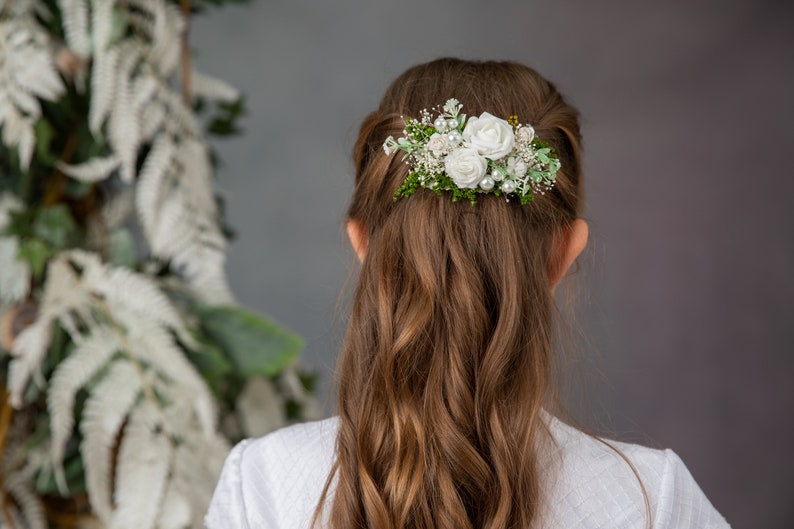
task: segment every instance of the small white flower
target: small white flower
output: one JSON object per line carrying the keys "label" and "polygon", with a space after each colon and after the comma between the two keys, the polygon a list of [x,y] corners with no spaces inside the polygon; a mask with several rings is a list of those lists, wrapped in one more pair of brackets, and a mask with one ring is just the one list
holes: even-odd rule
{"label": "small white flower", "polygon": [[516,138],[518,142],[526,144],[530,143],[534,138],[534,128],[528,125],[524,125],[516,131]]}
{"label": "small white flower", "polygon": [[398,150],[397,147],[398,143],[394,140],[393,136],[389,136],[384,142],[383,149],[386,155],[390,155]]}
{"label": "small white flower", "polygon": [[445,158],[445,170],[459,188],[463,188],[476,189],[478,185],[485,175],[488,163],[486,159],[479,155],[477,151],[471,148],[462,147],[454,150]]}
{"label": "small white flower", "polygon": [[437,133],[432,134],[427,143],[427,149],[437,156],[449,151],[450,145],[445,135]]}
{"label": "small white flower", "polygon": [[470,117],[462,133],[465,146],[474,149],[481,155],[494,160],[500,159],[512,151],[515,144],[515,136],[512,128],[506,120],[496,117],[485,111],[479,117]]}
{"label": "small white flower", "polygon": [[461,106],[458,100],[453,98],[449,98],[446,102],[443,108],[443,110],[450,114],[456,115],[460,111]]}
{"label": "small white flower", "polygon": [[528,168],[526,162],[519,158],[512,156],[508,160],[507,166],[510,173],[520,178],[525,176],[527,172]]}

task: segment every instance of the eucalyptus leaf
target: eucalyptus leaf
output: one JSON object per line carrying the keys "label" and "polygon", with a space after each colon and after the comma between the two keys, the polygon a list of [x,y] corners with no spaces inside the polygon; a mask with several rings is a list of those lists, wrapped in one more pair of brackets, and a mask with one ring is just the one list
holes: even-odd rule
{"label": "eucalyptus leaf", "polygon": [[63,204],[53,206],[40,209],[36,215],[33,224],[33,231],[36,236],[49,243],[57,249],[61,249],[67,247],[77,234],[77,227],[67,206]]}
{"label": "eucalyptus leaf", "polygon": [[278,374],[294,359],[303,347],[302,338],[249,310],[233,306],[200,306],[197,311],[204,334],[226,353],[232,361],[238,372],[244,376],[261,375],[270,376]]}
{"label": "eucalyptus leaf", "polygon": [[36,150],[36,156],[42,161],[48,164],[54,164],[57,159],[58,158],[51,153],[50,148],[55,132],[53,128],[46,119],[40,119],[35,126]]}
{"label": "eucalyptus leaf", "polygon": [[19,259],[28,263],[35,278],[40,278],[43,274],[45,266],[47,261],[54,253],[51,247],[38,239],[23,239],[20,243],[18,254]]}
{"label": "eucalyptus leaf", "polygon": [[124,266],[131,268],[135,267],[137,257],[134,239],[129,231],[123,227],[115,230],[110,234],[108,244],[108,259],[113,265]]}
{"label": "eucalyptus leaf", "polygon": [[195,365],[203,377],[217,395],[221,393],[224,380],[235,371],[235,366],[224,353],[221,348],[201,333],[196,331],[190,331],[194,342],[192,348],[182,344],[190,361]]}

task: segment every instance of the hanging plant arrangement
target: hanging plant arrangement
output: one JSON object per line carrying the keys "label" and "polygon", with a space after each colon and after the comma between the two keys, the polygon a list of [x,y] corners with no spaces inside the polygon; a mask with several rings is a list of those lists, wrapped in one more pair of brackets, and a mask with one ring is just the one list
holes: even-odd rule
{"label": "hanging plant arrangement", "polygon": [[235,303],[224,272],[228,231],[214,186],[213,154],[204,133],[233,134],[243,109],[241,95],[231,85],[192,70],[186,32],[190,17],[205,7],[202,2],[151,0],[0,0],[0,528],[93,527],[148,529],[199,527],[230,444],[243,437],[263,434],[286,423],[318,416],[311,395],[313,378],[295,367],[302,344],[298,337]]}

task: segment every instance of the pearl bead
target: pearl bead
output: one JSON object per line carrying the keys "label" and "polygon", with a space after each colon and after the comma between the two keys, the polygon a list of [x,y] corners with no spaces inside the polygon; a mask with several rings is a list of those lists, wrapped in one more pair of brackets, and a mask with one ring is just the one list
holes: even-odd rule
{"label": "pearl bead", "polygon": [[503,180],[504,179],[504,175],[500,172],[498,170],[494,170],[492,173],[492,177],[494,181],[498,182]]}
{"label": "pearl bead", "polygon": [[455,119],[449,119],[447,122],[448,127],[451,129],[456,129],[458,126],[458,121]]}
{"label": "pearl bead", "polygon": [[493,188],[495,184],[494,180],[491,178],[486,176],[486,177],[481,180],[479,184],[479,185],[482,189],[487,191]]}
{"label": "pearl bead", "polygon": [[447,128],[447,124],[446,120],[442,117],[438,117],[434,122],[434,126],[438,132],[445,132]]}
{"label": "pearl bead", "polygon": [[511,180],[506,180],[508,181],[504,181],[501,187],[501,190],[505,193],[509,194],[515,191],[515,183]]}
{"label": "pearl bead", "polygon": [[455,130],[446,135],[449,142],[453,145],[456,145],[461,142],[462,138],[460,133]]}

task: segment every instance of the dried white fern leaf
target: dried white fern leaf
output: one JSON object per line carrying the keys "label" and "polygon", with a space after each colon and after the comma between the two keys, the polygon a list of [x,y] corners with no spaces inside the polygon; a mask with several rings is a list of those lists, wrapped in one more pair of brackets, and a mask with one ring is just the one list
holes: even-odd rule
{"label": "dried white fern leaf", "polygon": [[58,0],[58,4],[63,22],[63,26],[66,37],[66,41],[73,52],[80,57],[84,58],[89,56],[91,51],[91,45],[88,31],[89,21],[89,17],[88,8],[86,0]]}
{"label": "dried white fern leaf", "polygon": [[118,47],[114,47],[104,53],[95,57],[92,67],[91,79],[92,93],[89,110],[89,127],[94,137],[99,136],[102,126],[110,112],[116,85],[116,72],[119,56]]}
{"label": "dried white fern leaf", "polygon": [[234,299],[226,277],[225,268],[226,255],[222,249],[206,246],[199,244],[193,244],[185,251],[175,256],[172,261],[174,265],[187,279],[193,290],[200,299],[207,303],[214,304],[224,304],[233,303]]}
{"label": "dried white fern leaf", "polygon": [[188,501],[194,514],[194,518],[191,527],[202,528],[200,517],[206,510],[218,479],[225,459],[230,449],[227,441],[218,434],[211,438],[200,436],[190,437],[177,447],[172,482],[174,486]]}
{"label": "dried white fern leaf", "polygon": [[6,228],[11,219],[11,214],[23,210],[25,206],[22,201],[13,194],[9,192],[5,192],[0,193],[0,229]]}
{"label": "dried white fern leaf", "polygon": [[239,99],[240,95],[239,90],[234,87],[225,81],[208,75],[195,70],[191,72],[191,92],[194,97],[201,97],[230,103]]}
{"label": "dried white fern leaf", "polygon": [[127,415],[134,404],[142,388],[142,378],[138,370],[127,361],[117,360],[111,364],[108,374],[98,383],[87,400],[80,425],[83,440],[80,447],[86,474],[86,484],[92,508],[102,521],[109,524],[112,514],[111,491],[112,461],[112,454],[116,437]]}
{"label": "dried white fern leaf", "polygon": [[110,197],[103,206],[101,213],[104,224],[108,230],[113,230],[125,222],[134,211],[134,192],[132,188],[127,187]]}
{"label": "dried white fern leaf", "polygon": [[199,137],[202,133],[201,127],[194,113],[184,105],[180,95],[163,85],[159,85],[157,97],[167,106],[169,119],[172,121],[171,127],[171,132],[182,137]]}
{"label": "dried white fern leaf", "polygon": [[53,320],[71,311],[78,313],[89,319],[88,313],[93,303],[90,293],[83,286],[80,278],[67,261],[72,256],[72,252],[65,252],[60,254],[50,262],[47,268],[47,277],[39,310],[40,314],[39,318]]}
{"label": "dried white fern leaf", "polygon": [[26,529],[26,523],[19,510],[12,504],[7,504],[7,513],[9,517],[11,522],[10,526],[6,525],[5,520],[0,517],[0,529],[15,529],[20,528]]}
{"label": "dried white fern leaf", "polygon": [[114,353],[122,348],[118,332],[105,327],[96,327],[91,330],[91,334],[80,343],[66,359],[59,363],[51,379],[47,399],[48,409],[50,417],[51,443],[51,456],[55,471],[56,481],[62,494],[66,495],[67,489],[62,467],[62,463],[65,446],[72,432],[74,420],[74,403],[77,392],[110,360]]}
{"label": "dried white fern leaf", "polygon": [[0,21],[0,78],[6,78],[6,88],[9,92],[23,90],[43,99],[54,101],[63,93],[65,89],[55,67],[49,46],[49,35],[31,19]]}
{"label": "dried white fern leaf", "polygon": [[110,41],[113,27],[113,12],[115,0],[91,0],[91,14],[92,30],[94,53],[95,57],[104,53]]}
{"label": "dried white fern leaf", "polygon": [[27,118],[34,121],[40,117],[41,113],[41,108],[37,99],[30,93],[24,90],[11,90],[7,92],[8,99],[14,104],[14,106],[25,114]]}
{"label": "dried white fern leaf", "polygon": [[102,263],[96,255],[86,252],[74,251],[70,253],[70,258],[84,267],[83,279],[88,287],[94,292],[103,297],[113,313],[132,311],[141,319],[152,320],[162,326],[169,327],[177,331],[182,329],[183,323],[180,315],[169,299],[150,278],[121,267],[109,267]]}
{"label": "dried white fern leaf", "polygon": [[159,529],[184,529],[190,526],[193,516],[193,511],[190,502],[186,496],[180,492],[175,480],[170,480],[161,504],[159,513],[157,519],[157,525]]}
{"label": "dried white fern leaf", "polygon": [[154,526],[157,513],[163,500],[164,492],[172,461],[172,447],[170,441],[166,438],[158,421],[159,412],[149,403],[144,403],[134,410],[123,433],[116,470],[114,497],[116,506],[113,512],[110,524],[110,529],[150,529]]}
{"label": "dried white fern leaf", "polygon": [[[146,142],[151,141],[157,134],[161,132],[166,120],[167,111],[164,105],[158,99],[154,99],[143,106],[140,111],[141,119],[141,139]],[[161,134],[160,137],[165,136]]]}
{"label": "dried white fern leaf", "polygon": [[167,174],[171,166],[175,148],[169,137],[162,134],[154,144],[145,161],[141,170],[136,188],[136,210],[145,234],[149,240],[156,228],[160,214],[160,208]]}
{"label": "dried white fern leaf", "polygon": [[244,388],[237,400],[236,405],[237,414],[245,437],[261,437],[286,425],[287,421],[283,399],[274,386],[268,379],[260,376],[255,376],[248,379]]}
{"label": "dried white fern leaf", "polygon": [[150,7],[155,18],[154,31],[152,38],[152,47],[150,51],[150,59],[156,67],[161,77],[167,77],[173,74],[178,67],[181,47],[180,39],[185,27],[185,23],[181,13],[176,6],[165,2],[153,2]]}
{"label": "dried white fern leaf", "polygon": [[109,177],[121,164],[121,160],[115,155],[101,158],[98,157],[92,158],[82,164],[74,165],[68,164],[61,162],[57,162],[57,167],[66,174],[80,181],[89,183],[103,180]]}
{"label": "dried white fern leaf", "polygon": [[164,390],[175,395],[175,401],[179,398],[191,404],[205,434],[209,434],[215,430],[216,422],[216,412],[213,397],[206,383],[186,357],[182,350],[175,344],[172,336],[163,326],[147,324],[142,321],[130,333],[130,340],[131,352],[146,363],[152,369],[165,376],[170,383]]}
{"label": "dried white fern leaf", "polygon": [[23,402],[23,394],[31,376],[38,371],[52,339],[52,327],[51,320],[44,318],[40,318],[21,332],[14,341],[11,353],[13,358],[9,365],[8,382],[8,390],[12,406],[17,409],[21,409]]}
{"label": "dried white fern leaf", "polygon": [[108,125],[108,136],[112,147],[121,160],[121,177],[124,182],[130,183],[135,175],[135,164],[137,157],[137,151],[140,145],[140,131],[139,116],[134,112],[132,103],[133,101],[131,79],[141,59],[140,48],[132,40],[128,40],[119,45],[119,61],[115,86],[115,95]]}
{"label": "dried white fern leaf", "polygon": [[150,246],[154,254],[162,257],[169,258],[177,254],[191,244],[198,235],[196,232],[198,228],[195,224],[191,223],[191,219],[182,196],[178,193],[171,192],[165,197],[160,207],[160,214],[157,222],[149,237]]}
{"label": "dried white fern leaf", "polygon": [[4,484],[6,489],[19,507],[24,517],[26,524],[19,527],[24,527],[28,529],[47,529],[46,517],[44,507],[41,501],[34,491],[26,476],[21,473],[15,473],[6,478]]}
{"label": "dried white fern leaf", "polygon": [[30,267],[27,263],[18,259],[19,243],[17,237],[0,237],[0,303],[11,303],[22,300],[27,296],[29,288],[31,272]]}

